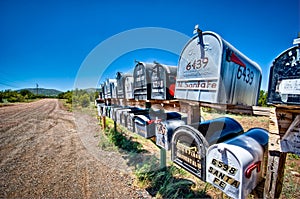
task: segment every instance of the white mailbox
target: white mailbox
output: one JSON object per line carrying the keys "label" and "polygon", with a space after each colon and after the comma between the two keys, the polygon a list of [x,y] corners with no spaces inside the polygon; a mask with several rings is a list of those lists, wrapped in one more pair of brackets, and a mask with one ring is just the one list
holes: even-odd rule
{"label": "white mailbox", "polygon": [[221,190],[227,195],[233,198],[245,198],[257,185],[262,180],[265,170],[264,165],[264,155],[265,149],[268,143],[268,133],[266,130],[259,128],[253,128],[244,134],[221,143],[210,146],[207,151],[206,162],[207,165],[206,170],[206,181]]}

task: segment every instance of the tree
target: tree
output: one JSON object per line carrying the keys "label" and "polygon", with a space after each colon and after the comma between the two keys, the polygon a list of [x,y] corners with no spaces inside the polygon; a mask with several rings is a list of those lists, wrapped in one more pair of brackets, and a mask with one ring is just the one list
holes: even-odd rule
{"label": "tree", "polygon": [[259,106],[267,106],[267,99],[268,93],[266,91],[262,90],[260,90],[259,98],[258,103]]}

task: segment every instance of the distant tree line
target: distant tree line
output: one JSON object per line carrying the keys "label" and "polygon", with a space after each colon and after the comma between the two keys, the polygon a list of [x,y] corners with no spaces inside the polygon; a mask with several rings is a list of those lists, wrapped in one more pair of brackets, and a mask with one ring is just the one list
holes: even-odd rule
{"label": "distant tree line", "polygon": [[0,103],[9,102],[13,103],[14,102],[26,102],[34,99],[41,98],[47,98],[51,97],[52,98],[57,96],[49,96],[41,95],[37,95],[26,89],[25,89],[17,91],[9,90],[0,91]]}
{"label": "distant tree line", "polygon": [[94,101],[98,96],[98,92],[94,91],[90,91],[82,89],[74,89],[76,90],[64,92],[59,94],[58,97],[60,99],[66,99],[66,102],[71,104],[71,103],[76,106],[87,107],[89,106],[91,102],[95,102]]}

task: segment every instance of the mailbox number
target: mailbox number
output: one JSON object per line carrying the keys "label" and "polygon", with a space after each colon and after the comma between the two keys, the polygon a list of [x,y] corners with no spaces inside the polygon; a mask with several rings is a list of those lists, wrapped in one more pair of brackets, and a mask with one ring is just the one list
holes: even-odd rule
{"label": "mailbox number", "polygon": [[203,59],[197,59],[192,62],[194,63],[189,62],[186,67],[186,70],[196,69],[200,69],[201,67],[204,68],[207,66],[208,62],[208,58],[206,57]]}
{"label": "mailbox number", "polygon": [[254,72],[249,69],[249,68],[241,66],[239,66],[237,74],[237,79],[241,79],[243,76],[243,81],[245,81],[245,82],[250,84],[250,86],[253,82],[254,76]]}
{"label": "mailbox number", "polygon": [[235,175],[237,171],[237,169],[226,164],[222,162],[215,159],[212,159],[212,164],[217,167],[227,172],[232,175]]}

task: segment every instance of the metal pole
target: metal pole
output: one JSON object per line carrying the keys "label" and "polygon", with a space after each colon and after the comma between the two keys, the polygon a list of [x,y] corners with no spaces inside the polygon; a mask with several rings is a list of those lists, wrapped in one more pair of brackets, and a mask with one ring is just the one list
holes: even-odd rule
{"label": "metal pole", "polygon": [[160,169],[165,169],[166,167],[166,150],[164,148],[160,148]]}

